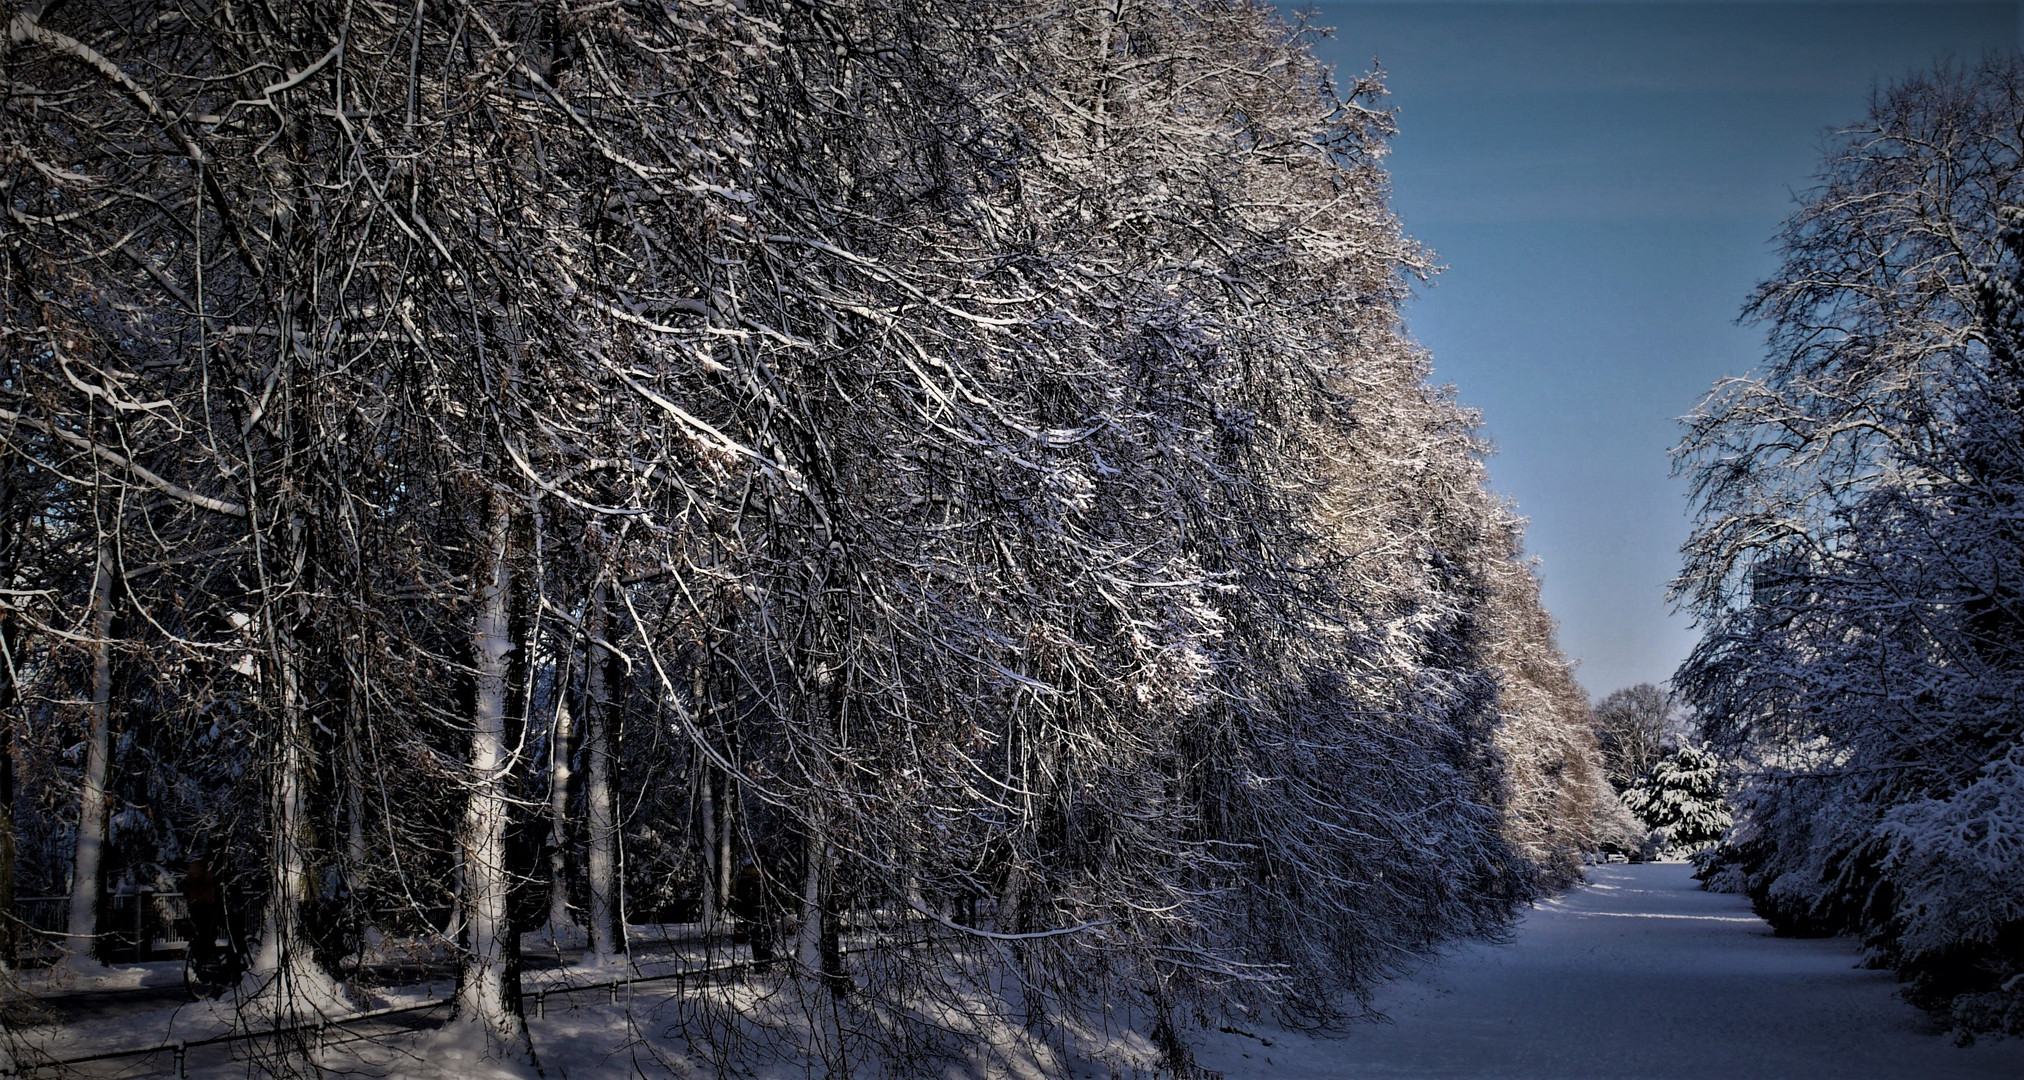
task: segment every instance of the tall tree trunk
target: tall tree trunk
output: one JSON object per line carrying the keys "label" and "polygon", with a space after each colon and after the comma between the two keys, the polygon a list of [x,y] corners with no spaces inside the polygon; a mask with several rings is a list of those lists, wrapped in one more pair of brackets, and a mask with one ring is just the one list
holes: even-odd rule
{"label": "tall tree trunk", "polygon": [[[344,884],[353,905],[360,905],[364,870],[369,857],[364,828],[364,802],[361,777],[354,773],[345,784],[346,804],[346,826]],[[369,922],[361,926],[362,932],[374,929]]]}
{"label": "tall tree trunk", "polygon": [[805,866],[796,939],[796,959],[801,974],[806,977],[815,977],[824,974],[822,942],[824,923],[822,902],[827,858],[827,844],[820,830],[813,830],[807,840],[804,860]]}
{"label": "tall tree trunk", "polygon": [[12,971],[16,960],[16,941],[12,913],[14,909],[16,850],[14,815],[15,793],[13,711],[13,684],[9,673],[12,657],[11,622],[0,623],[0,672],[0,971]]}
{"label": "tall tree trunk", "polygon": [[[699,849],[702,865],[702,882],[699,890],[701,903],[700,922],[705,933],[713,931],[721,918],[723,898],[719,896],[717,884],[721,876],[720,855],[717,845],[719,818],[715,789],[715,770],[704,756],[696,754],[699,802]],[[692,697],[698,717],[707,722],[713,711],[708,702],[709,687],[706,667],[699,663],[692,673]]]}
{"label": "tall tree trunk", "polygon": [[348,730],[345,742],[346,765],[344,788],[346,803],[346,855],[345,876],[347,888],[355,897],[369,856],[364,832],[365,770],[357,740],[364,728],[365,718],[360,708],[357,687],[348,687]]}
{"label": "tall tree trunk", "polygon": [[15,661],[18,638],[16,620],[0,614],[0,971],[12,970],[17,958],[17,939],[14,920],[10,917],[14,910],[17,849],[15,818],[15,712],[18,702],[18,688],[14,679]]}
{"label": "tall tree trunk", "polygon": [[470,756],[469,796],[458,842],[462,858],[466,946],[455,1011],[459,1021],[480,1026],[493,1048],[519,1060],[532,1060],[532,1048],[519,1000],[517,943],[511,922],[506,846],[511,760],[506,743],[509,656],[514,646],[510,625],[510,506],[503,495],[493,494],[488,509],[486,559],[474,576],[478,582],[472,636],[475,675]]}
{"label": "tall tree trunk", "polygon": [[348,773],[345,779],[347,829],[345,879],[362,948],[368,956],[377,953],[384,944],[384,934],[373,914],[365,905],[366,870],[371,856],[365,833],[366,803],[366,765],[358,741],[366,719],[358,708],[355,688],[353,698],[352,727],[347,739]]}
{"label": "tall tree trunk", "polygon": [[725,774],[721,786],[722,796],[720,800],[720,824],[717,840],[717,870],[716,887],[718,908],[720,912],[728,910],[731,900],[734,876],[732,836],[734,825],[738,818],[735,801],[738,796],[738,791],[729,774]]}
{"label": "tall tree trunk", "polygon": [[705,932],[713,931],[719,920],[719,898],[717,894],[718,866],[718,855],[716,843],[717,829],[713,771],[707,763],[698,761],[700,848],[703,864],[703,882],[700,890],[701,906],[700,921]]}
{"label": "tall tree trunk", "polygon": [[590,954],[585,962],[612,963],[623,960],[623,946],[618,925],[617,896],[617,825],[614,793],[613,710],[609,678],[613,657],[601,643],[607,633],[606,588],[601,582],[593,591],[585,625],[591,639],[586,649],[585,733],[586,747],[587,873],[589,889]]}
{"label": "tall tree trunk", "polygon": [[[0,612],[0,971],[11,971],[16,961],[17,940],[13,918],[17,856],[15,820],[15,711],[19,702],[15,673],[20,624],[10,612]],[[12,582],[23,537],[16,513],[18,489],[13,482],[14,455],[0,451],[0,461],[6,464],[0,475],[0,531],[0,582]]]}
{"label": "tall tree trunk", "polygon": [[827,838],[827,830],[819,828],[808,837],[796,944],[796,957],[799,973],[813,985],[819,984],[840,995],[848,991],[849,983],[842,968],[839,926],[836,918],[835,889],[835,853]]}
{"label": "tall tree trunk", "polygon": [[558,685],[550,741],[549,782],[550,788],[550,898],[547,931],[558,943],[566,932],[575,928],[568,901],[568,808],[571,777],[570,759],[573,725],[566,685]]}
{"label": "tall tree trunk", "polygon": [[310,773],[309,720],[301,686],[301,645],[290,629],[276,624],[286,608],[277,604],[263,613],[262,624],[274,670],[279,707],[278,753],[270,794],[270,868],[273,878],[262,913],[262,935],[244,980],[250,1006],[280,1022],[347,1012],[353,1007],[342,988],[315,960],[314,950],[303,925],[303,909],[311,893],[308,852],[311,842],[307,787]]}
{"label": "tall tree trunk", "polygon": [[97,920],[103,850],[107,829],[106,787],[109,753],[109,718],[111,679],[110,648],[113,560],[111,548],[102,540],[98,546],[91,600],[93,678],[86,744],[86,757],[72,865],[72,881],[64,946],[68,965],[88,969],[99,966],[92,954],[98,933]]}

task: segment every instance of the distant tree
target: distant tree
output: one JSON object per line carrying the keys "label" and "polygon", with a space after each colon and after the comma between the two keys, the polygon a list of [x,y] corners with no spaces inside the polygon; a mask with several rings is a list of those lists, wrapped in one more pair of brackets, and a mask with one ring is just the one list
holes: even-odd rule
{"label": "distant tree", "polygon": [[1646,826],[1664,833],[1668,847],[1685,852],[1696,852],[1720,840],[1733,821],[1724,801],[1720,759],[1707,748],[1685,745],[1660,758],[1650,771],[1625,790],[1623,801]]}
{"label": "distant tree", "polygon": [[1591,814],[1593,821],[1591,842],[1595,851],[1619,854],[1638,860],[1647,859],[1655,847],[1653,830],[1632,813],[1618,792],[1599,787]]}
{"label": "distant tree", "polygon": [[1600,746],[1605,774],[1613,787],[1621,793],[1645,775],[1676,742],[1672,722],[1674,713],[1670,695],[1652,683],[1641,683],[1611,692],[1594,709],[1596,739]]}
{"label": "distant tree", "polygon": [[1505,835],[1533,867],[1536,880],[1551,889],[1578,880],[1581,852],[1596,850],[1610,831],[1603,800],[1615,801],[1614,794],[1605,784],[1586,695],[1557,643],[1557,625],[1542,605],[1534,564],[1522,559],[1522,522],[1508,517],[1500,523],[1504,558],[1489,565],[1491,598],[1486,615],[1490,630],[1488,655],[1496,681],[1500,726],[1496,743],[1506,762]]}

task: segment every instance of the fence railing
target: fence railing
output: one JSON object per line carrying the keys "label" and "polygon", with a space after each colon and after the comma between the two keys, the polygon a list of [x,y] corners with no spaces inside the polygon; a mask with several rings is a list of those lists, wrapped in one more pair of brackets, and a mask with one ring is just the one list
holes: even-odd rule
{"label": "fence railing", "polygon": [[[97,955],[108,962],[142,962],[185,952],[191,927],[187,903],[181,893],[143,886],[136,892],[110,892],[100,896]],[[69,896],[29,896],[15,898],[15,947],[20,955],[54,948],[66,936]]]}

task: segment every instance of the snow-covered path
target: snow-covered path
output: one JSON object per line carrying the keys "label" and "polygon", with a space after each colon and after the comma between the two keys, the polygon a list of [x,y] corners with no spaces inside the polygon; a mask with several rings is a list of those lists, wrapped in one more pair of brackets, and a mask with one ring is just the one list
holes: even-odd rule
{"label": "snow-covered path", "polygon": [[1776,939],[1742,897],[1701,892],[1684,864],[1590,867],[1590,884],[1528,912],[1509,944],[1469,946],[1382,992],[1377,1003],[1394,1023],[1356,1026],[1346,1038],[1316,1039],[1274,1031],[1260,1039],[1221,1034],[1200,1054],[1201,1063],[1229,1077],[1455,1077],[1541,1080],[1812,1077],[1935,1080],[2024,1077],[2024,1040],[1987,1041],[1959,1049],[1919,1012],[1896,998],[1891,974],[1861,969],[1850,941]]}
{"label": "snow-covered path", "polygon": [[[1589,885],[1528,912],[1508,944],[1467,946],[1382,990],[1377,1003],[1393,1022],[1355,1025],[1344,1038],[1317,1038],[1273,1029],[1215,1032],[1200,1040],[1199,1063],[1231,1080],[1439,1077],[1503,1080],[1751,1080],[1778,1078],[1953,1080],[2024,1077],[2024,1040],[1988,1041],[1958,1049],[1919,1012],[1896,998],[1890,974],[1861,969],[1849,941],[1776,939],[1740,897],[1701,893],[1682,864],[1592,867]],[[657,1040],[667,1025],[653,1006],[663,995],[648,993],[609,1005],[601,994],[565,998],[532,1024],[551,1078],[635,1076],[626,1046],[640,1033]],[[76,1022],[122,1045],[164,1042],[169,1011]],[[193,1061],[193,1076],[246,1076],[245,1062],[220,1050]],[[166,1069],[166,1054],[127,1060],[92,1075],[146,1075]],[[392,1075],[461,1076],[461,1067],[440,1059],[425,1067],[404,1058]],[[1066,1072],[1070,1080],[1101,1080],[1118,1070],[1077,1058]],[[769,1077],[802,1076],[800,1068],[760,1068]],[[1053,1075],[1049,1069],[1015,1069],[1018,1076]],[[952,1064],[948,1078],[980,1075]]]}

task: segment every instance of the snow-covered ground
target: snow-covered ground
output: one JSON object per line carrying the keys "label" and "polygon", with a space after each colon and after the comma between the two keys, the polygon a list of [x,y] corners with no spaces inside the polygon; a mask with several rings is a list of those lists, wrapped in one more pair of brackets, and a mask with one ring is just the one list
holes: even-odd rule
{"label": "snow-covered ground", "polygon": [[[2024,1077],[2024,1039],[1957,1047],[1919,1012],[1897,999],[1891,975],[1861,968],[1848,941],[1775,939],[1740,897],[1701,892],[1683,864],[1590,867],[1590,885],[1528,912],[1508,943],[1466,945],[1381,992],[1377,1002],[1391,1022],[1355,1025],[1345,1036],[1321,1038],[1255,1025],[1198,1037],[1198,1062],[1226,1079],[1422,1077],[1562,1080],[1816,1077],[1939,1080]],[[530,1023],[547,1077],[582,1080],[665,1074],[704,1077],[710,1070],[670,1037],[677,1015],[673,987],[642,987],[613,1002],[603,992],[558,998]],[[1017,1027],[982,1025],[970,1037],[980,1054],[958,1054],[931,1070],[935,1077],[1018,1076],[1105,1080],[1114,1075],[1140,1075],[1154,1056],[1142,1040],[1081,1032],[1065,1056],[1044,1045],[1022,1045]],[[532,1076],[527,1070],[496,1070],[448,1052],[429,1035],[377,1027],[368,1041],[339,1037],[322,1061],[344,1072],[407,1077]],[[167,1041],[229,1029],[232,1020],[205,1007],[136,1004],[136,1015],[74,1025],[60,1040],[69,1043]],[[191,1054],[194,1076],[245,1076],[246,1046]],[[167,1054],[84,1073],[126,1076],[167,1070]],[[808,1074],[791,1051],[754,1074],[782,1078]],[[530,975],[529,986],[579,980],[593,973],[566,968]],[[385,1001],[425,1000],[447,988],[418,986],[382,993]]]}
{"label": "snow-covered ground", "polygon": [[1281,1032],[1257,1032],[1264,1040],[1220,1033],[1200,1053],[1201,1064],[1227,1077],[1337,1078],[1433,1077],[1559,1080],[1702,1078],[1906,1078],[1912,1080],[2024,1077],[2024,1040],[1987,1041],[1963,1049],[1936,1031],[1923,1014],[1897,998],[1890,973],[1861,969],[1849,941],[1776,939],[1740,896],[1702,893],[1684,864],[1591,866],[1589,884],[1528,913],[1507,945],[1470,945],[1381,992],[1377,1002],[1392,1023],[1357,1026],[1343,1038],[1317,1039]]}

